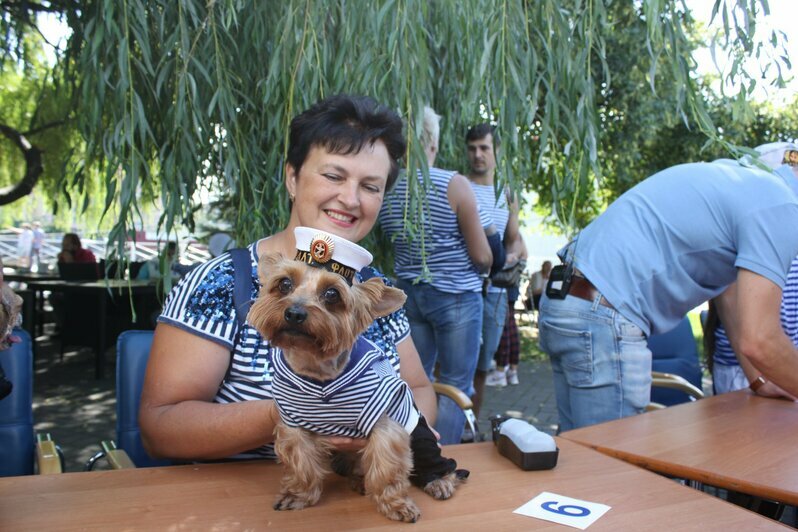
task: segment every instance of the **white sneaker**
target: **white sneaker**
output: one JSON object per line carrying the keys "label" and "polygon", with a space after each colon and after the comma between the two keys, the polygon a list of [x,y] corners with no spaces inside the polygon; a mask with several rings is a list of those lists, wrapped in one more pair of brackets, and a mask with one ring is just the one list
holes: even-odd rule
{"label": "white sneaker", "polygon": [[518,385],[519,381],[518,377],[517,370],[512,369],[508,369],[506,373],[506,378],[507,382],[511,385]]}
{"label": "white sneaker", "polygon": [[497,387],[502,387],[507,386],[507,376],[505,371],[501,370],[493,370],[487,377],[485,382],[486,386]]}

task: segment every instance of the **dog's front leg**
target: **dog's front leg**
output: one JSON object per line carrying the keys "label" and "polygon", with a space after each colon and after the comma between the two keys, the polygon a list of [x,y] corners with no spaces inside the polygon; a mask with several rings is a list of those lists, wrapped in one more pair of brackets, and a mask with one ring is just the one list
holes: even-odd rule
{"label": "dog's front leg", "polygon": [[286,471],[282,479],[280,492],[277,497],[273,506],[275,510],[298,510],[315,504],[321,496],[324,478],[330,472],[329,463],[330,448],[308,431],[298,428],[289,427],[280,422],[275,430],[275,451],[280,461],[285,465]]}
{"label": "dog's front leg", "polygon": [[374,428],[362,453],[362,463],[365,475],[365,492],[373,497],[381,513],[390,519],[399,521],[416,522],[420,517],[420,511],[408,494],[410,483],[408,479],[412,468],[412,455],[409,436],[401,426],[384,415]]}

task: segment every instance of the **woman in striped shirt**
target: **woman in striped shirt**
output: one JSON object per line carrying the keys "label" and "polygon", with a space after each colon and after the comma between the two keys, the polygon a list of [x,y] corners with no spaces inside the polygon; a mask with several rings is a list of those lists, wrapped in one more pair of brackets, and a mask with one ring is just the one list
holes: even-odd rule
{"label": "woman in striped shirt", "polygon": [[[232,458],[273,457],[273,432],[279,416],[271,394],[274,349],[249,323],[239,326],[233,296],[236,273],[230,255],[225,253],[188,273],[168,296],[157,325],[141,399],[140,423],[144,445],[152,456],[189,460]],[[314,227],[357,243],[369,233],[375,223],[385,193],[398,175],[399,162],[406,149],[400,116],[370,98],[339,95],[324,99],[291,121],[284,181],[292,204],[287,228],[248,246],[251,299],[258,296],[257,264],[259,255],[277,252],[293,257],[296,250],[293,228],[300,226]],[[415,402],[430,423],[435,423],[436,397],[413,344],[403,310],[375,321],[364,335],[382,349],[413,392]],[[359,450],[364,440],[329,436],[330,442],[342,450]],[[380,274],[368,267],[356,275],[357,281]]]}

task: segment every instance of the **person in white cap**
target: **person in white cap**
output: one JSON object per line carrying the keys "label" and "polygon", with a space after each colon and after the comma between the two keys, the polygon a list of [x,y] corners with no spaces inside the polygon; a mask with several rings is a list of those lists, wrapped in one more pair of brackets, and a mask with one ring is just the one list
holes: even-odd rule
{"label": "person in white cap", "polygon": [[[795,399],[771,382],[761,383],[757,369],[742,355],[736,355],[723,325],[717,318],[717,311],[712,303],[709,310],[705,332],[706,355],[712,359],[713,393],[718,394],[749,388],[753,385],[755,393],[762,396]],[[798,346],[798,255],[792,261],[783,291],[780,312],[782,328],[794,344]],[[775,169],[786,163],[798,167],[798,150],[793,143],[778,142],[766,144],[756,148],[760,161],[769,167]]]}
{"label": "person in white cap", "polygon": [[[237,322],[247,308],[235,309],[234,288],[242,285],[230,254],[226,253],[190,271],[168,296],[156,329],[142,394],[140,420],[143,443],[151,455],[177,459],[201,459],[273,457],[273,431],[279,417],[271,392],[273,348],[251,325]],[[257,298],[259,287],[256,274],[258,257],[268,252],[293,257],[296,252],[294,228],[301,226],[312,227],[358,243],[373,229],[385,193],[395,180],[406,148],[401,119],[395,112],[367,97],[336,95],[319,102],[291,120],[284,180],[291,204],[289,222],[283,230],[248,246],[249,300]],[[363,336],[379,346],[411,389],[417,405],[431,425],[436,417],[436,397],[413,344],[403,310],[376,320]],[[330,442],[342,450],[357,450],[363,447],[363,440],[330,436]],[[353,275],[353,283],[381,274],[369,266]]]}
{"label": "person in white cap", "polygon": [[736,352],[745,355],[757,371],[757,386],[777,386],[790,395],[798,395],[798,350],[784,332],[779,319],[780,301],[791,261],[798,251],[798,168],[790,164],[793,147],[780,149],[783,163],[771,172],[730,160],[679,165],[657,173],[626,192],[558,253],[564,264],[553,269],[541,303],[540,345],[551,359],[561,430],[567,430],[643,412],[650,399],[651,357],[646,338],[672,329],[692,308],[716,296],[719,312]]}

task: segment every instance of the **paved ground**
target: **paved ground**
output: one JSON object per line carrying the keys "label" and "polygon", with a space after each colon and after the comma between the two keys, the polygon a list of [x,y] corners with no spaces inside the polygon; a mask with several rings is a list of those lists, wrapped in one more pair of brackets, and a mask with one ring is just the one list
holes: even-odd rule
{"label": "paved ground", "polygon": [[[45,335],[38,338],[39,350],[35,365],[34,400],[35,431],[50,432],[65,454],[67,471],[81,471],[85,463],[99,448],[99,441],[115,438],[115,390],[114,386],[115,354],[113,347],[106,352],[108,363],[105,378],[94,379],[94,353],[89,349],[67,350],[62,361],[59,356],[60,345],[57,339]],[[485,401],[479,420],[480,433],[487,434],[490,429],[489,416],[501,414],[525,419],[543,431],[553,434],[556,429],[556,410],[548,362],[522,362],[519,368],[520,385],[501,388],[487,388]]]}
{"label": "paved ground", "polygon": [[109,350],[107,356],[110,363],[104,379],[94,379],[94,353],[89,349],[67,350],[62,361],[59,356],[60,345],[56,339],[41,335],[38,340],[39,348],[35,362],[34,393],[34,419],[36,432],[49,432],[64,452],[67,471],[83,471],[83,465],[99,448],[100,441],[115,438],[115,400],[113,350]]}

